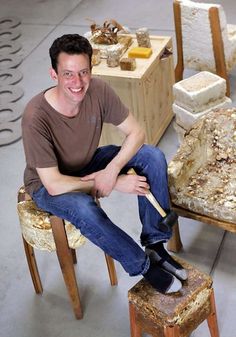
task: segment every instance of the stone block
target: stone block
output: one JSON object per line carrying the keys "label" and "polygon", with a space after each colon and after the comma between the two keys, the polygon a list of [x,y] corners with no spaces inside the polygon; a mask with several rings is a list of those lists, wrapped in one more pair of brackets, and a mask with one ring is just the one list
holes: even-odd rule
{"label": "stone block", "polygon": [[226,108],[230,108],[232,105],[232,100],[229,98],[225,96],[221,101],[220,103],[211,108],[198,113],[192,113],[182,107],[181,107],[174,103],[173,106],[173,112],[175,113],[176,119],[176,123],[181,127],[186,130],[188,130],[193,124],[197,119],[212,111],[214,109]]}
{"label": "stone block", "polygon": [[202,71],[188,78],[178,82],[173,85],[173,91],[175,104],[193,113],[197,113],[202,112],[215,106],[221,103],[225,96],[226,92],[226,80],[212,73],[206,71]]}

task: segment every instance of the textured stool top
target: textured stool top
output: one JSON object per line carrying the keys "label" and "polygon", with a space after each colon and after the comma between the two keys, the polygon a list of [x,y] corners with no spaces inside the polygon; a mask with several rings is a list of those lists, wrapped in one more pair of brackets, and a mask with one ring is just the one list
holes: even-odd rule
{"label": "textured stool top", "polygon": [[188,280],[183,283],[182,289],[178,292],[173,294],[165,295],[158,292],[143,279],[137,283],[134,287],[129,290],[128,295],[129,301],[134,304],[143,315],[154,321],[163,325],[182,324],[182,322],[194,312],[197,313],[198,309],[202,310],[202,308],[209,299],[212,289],[212,279],[206,274],[198,270],[189,264],[181,260],[176,258],[189,272]]}
{"label": "textured stool top", "polygon": [[[21,187],[18,193],[18,200],[22,200],[17,203],[17,209],[18,213],[23,237],[29,244],[35,248],[42,250],[55,251],[56,249],[55,243],[52,231],[50,220],[50,214],[39,208],[36,205],[29,195],[25,191],[24,187]],[[65,220],[65,228],[67,236],[69,247],[75,249],[83,245],[86,241],[85,237],[81,234],[80,230],[76,228],[73,224]]]}

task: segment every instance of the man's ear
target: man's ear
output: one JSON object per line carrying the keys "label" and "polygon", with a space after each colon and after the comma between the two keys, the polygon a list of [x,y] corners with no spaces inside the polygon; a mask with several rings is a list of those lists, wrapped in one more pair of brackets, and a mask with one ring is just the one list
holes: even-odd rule
{"label": "man's ear", "polygon": [[56,71],[52,68],[50,68],[49,71],[50,76],[52,79],[53,80],[57,80],[57,75]]}

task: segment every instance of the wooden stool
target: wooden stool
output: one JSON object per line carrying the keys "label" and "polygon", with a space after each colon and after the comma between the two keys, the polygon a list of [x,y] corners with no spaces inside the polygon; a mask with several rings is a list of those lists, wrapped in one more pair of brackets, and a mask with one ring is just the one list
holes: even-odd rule
{"label": "wooden stool", "polygon": [[[37,294],[43,294],[43,289],[37,265],[34,248],[51,252],[56,251],[61,269],[71,302],[76,319],[81,319],[83,315],[79,292],[75,274],[74,265],[77,261],[75,249],[79,247],[85,243],[85,239],[78,229],[72,224],[56,216],[50,214],[38,208],[29,195],[25,192],[25,188],[21,187],[18,193],[18,200],[17,207],[21,228],[23,241],[27,260],[33,284]],[[117,285],[117,278],[114,261],[109,255],[105,254],[106,261],[111,285]]]}
{"label": "wooden stool", "polygon": [[183,287],[180,292],[169,295],[164,295],[158,292],[143,279],[136,284],[128,293],[130,314],[131,337],[141,337],[143,332],[147,333],[154,337],[188,337],[206,318],[208,323],[209,329],[212,337],[219,337],[214,296],[214,292],[212,286],[212,279],[207,275],[194,268],[194,267],[178,259],[178,260],[189,272],[188,280],[184,282]]}

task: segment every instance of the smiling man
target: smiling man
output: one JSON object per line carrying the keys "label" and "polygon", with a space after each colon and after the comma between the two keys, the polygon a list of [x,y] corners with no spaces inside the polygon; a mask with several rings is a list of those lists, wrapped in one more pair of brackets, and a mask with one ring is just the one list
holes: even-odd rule
{"label": "smiling man", "polygon": [[[171,232],[162,232],[159,227],[162,218],[144,196],[150,189],[165,210],[169,211],[169,205],[166,163],[164,155],[158,148],[144,144],[145,135],[135,118],[111,88],[103,81],[91,76],[91,68],[92,48],[87,39],[77,34],[67,34],[56,39],[49,50],[51,62],[50,76],[57,84],[33,97],[27,105],[22,120],[22,131],[26,162],[24,181],[27,192],[31,195],[37,206],[74,224],[82,234],[119,262],[131,276],[142,274],[154,288],[163,293],[177,292],[182,286],[181,281],[187,278],[186,271],[168,254],[163,245],[171,236]],[[107,197],[114,189],[124,193],[131,193],[138,196],[140,218],[142,225],[141,244],[146,248],[146,252],[126,233],[114,224],[94,201],[94,197]],[[124,133],[125,139],[121,147],[110,145],[98,148],[103,122],[111,123]],[[128,170],[133,167],[138,175],[127,175]]]}

